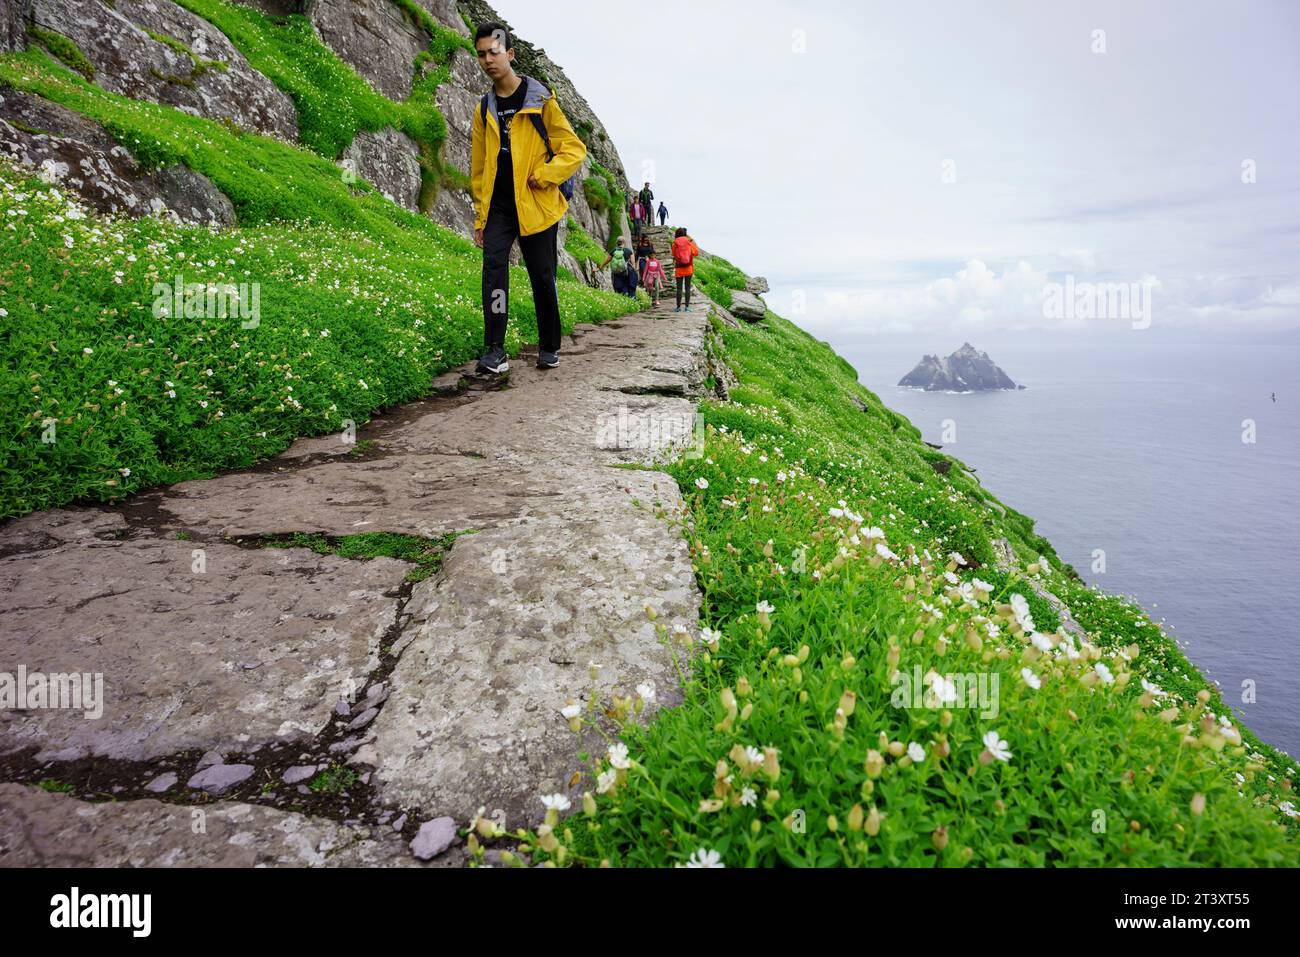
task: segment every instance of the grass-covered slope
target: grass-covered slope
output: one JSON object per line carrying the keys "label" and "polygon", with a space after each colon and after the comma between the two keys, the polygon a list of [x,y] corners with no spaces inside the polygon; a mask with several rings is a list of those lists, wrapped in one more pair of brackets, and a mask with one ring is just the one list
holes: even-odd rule
{"label": "grass-covered slope", "polygon": [[[769,313],[768,323],[725,331],[725,357],[741,380],[729,403],[705,403],[706,437],[702,458],[681,458],[668,467],[688,501],[684,524],[704,601],[701,635],[660,633],[694,663],[683,702],[642,723],[637,699],[655,692],[645,687],[613,701],[557,702],[578,730],[600,727],[611,739],[609,752],[594,753],[583,809],[572,819],[528,836],[534,858],[561,863],[664,865],[714,859],[726,865],[1294,865],[1298,862],[1292,788],[1297,765],[1234,726],[1229,711],[1166,635],[1127,599],[1096,593],[1073,578],[1026,518],[1005,511],[956,463],[942,476],[917,430],[864,389],[845,360],[795,326]],[[1029,588],[1031,578],[1068,602],[1088,640],[1066,637],[1050,607]],[[995,574],[992,540],[1006,537],[1017,556],[1012,572]],[[922,677],[915,699],[894,676]]]}
{"label": "grass-covered slope", "polygon": [[[299,435],[322,434],[368,418],[375,410],[426,394],[433,376],[482,353],[481,253],[470,241],[380,197],[365,181],[347,182],[336,165],[319,153],[154,104],[105,92],[38,49],[0,57],[0,80],[98,120],[148,168],[183,163],[207,175],[234,203],[240,227],[222,233],[153,219],[103,218],[83,208],[62,188],[4,161],[0,166],[0,519],[77,500],[113,500],[148,486],[200,477],[276,454]],[[564,326],[614,317],[638,307],[634,301],[562,279],[559,286]],[[536,317],[525,271],[512,269],[508,350],[536,340]],[[214,309],[207,296],[221,285],[240,285],[258,300],[258,319]],[[161,289],[179,281],[201,293],[195,308],[158,307]],[[342,95],[331,102],[349,118],[334,129],[361,129],[352,101]]]}

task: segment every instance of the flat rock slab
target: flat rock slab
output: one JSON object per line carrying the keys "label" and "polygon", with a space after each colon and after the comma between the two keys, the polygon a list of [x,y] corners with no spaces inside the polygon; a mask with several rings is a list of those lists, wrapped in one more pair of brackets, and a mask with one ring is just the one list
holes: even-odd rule
{"label": "flat rock slab", "polygon": [[220,802],[193,808],[148,799],[128,802],[90,803],[35,787],[0,783],[0,867],[309,867],[418,866],[402,837],[387,827],[352,828],[327,820],[234,802]]}
{"label": "flat rock slab", "polygon": [[[253,469],[149,492],[115,508],[68,508],[24,517],[0,527],[0,668],[104,674],[104,712],[98,720],[57,709],[0,712],[0,754],[35,746],[40,760],[69,760],[90,755],[146,761],[192,749],[228,754],[230,763],[256,763],[262,746],[318,735],[333,719],[339,698],[364,688],[377,668],[392,666],[391,676],[343,713],[356,727],[327,748],[363,774],[376,801],[396,811],[467,822],[480,805],[503,812],[509,827],[541,821],[541,793],[567,792],[581,746],[558,709],[589,694],[588,661],[601,663],[602,694],[652,680],[659,694],[652,708],[680,700],[678,670],[643,608],[652,604],[662,625],[697,629],[700,602],[685,540],[668,516],[683,505],[675,481],[660,472],[612,467],[652,463],[690,446],[709,367],[705,344],[711,303],[701,295],[689,312],[640,314],[590,328],[563,344],[559,369],[539,371],[528,356],[513,358],[508,384],[394,409],[357,430],[365,453],[353,457],[335,435],[301,440],[279,458]],[[459,532],[437,576],[402,590],[409,564],[389,559],[358,561],[296,549],[245,548],[227,538],[287,533],[401,532],[432,537]],[[146,843],[138,859],[157,860],[167,853],[128,810],[153,803],[148,799],[76,812],[89,831],[123,827],[135,838],[108,835],[104,860],[128,856],[131,839]],[[68,809],[39,794],[23,798],[23,807]]]}
{"label": "flat rock slab", "polygon": [[[114,539],[126,526],[115,513],[86,508],[43,513],[41,529],[55,546],[0,558],[0,671],[102,674],[102,717],[86,718],[86,711],[50,708],[0,712],[0,753],[37,746],[39,760],[93,756],[145,760],[190,748],[243,752],[263,744],[315,736],[326,725],[335,701],[365,681],[378,662],[381,639],[394,622],[397,600],[384,594],[400,586],[410,566],[389,558],[360,563],[303,549],[247,549],[228,544],[159,538]],[[23,529],[0,540],[21,543]]]}

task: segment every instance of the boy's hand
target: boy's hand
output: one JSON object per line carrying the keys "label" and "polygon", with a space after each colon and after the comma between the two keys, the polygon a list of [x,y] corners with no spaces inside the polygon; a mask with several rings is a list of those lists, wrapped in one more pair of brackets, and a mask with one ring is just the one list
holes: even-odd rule
{"label": "boy's hand", "polygon": [[527,185],[533,189],[541,189],[545,187],[537,180],[534,174],[530,173],[528,178]]}
{"label": "boy's hand", "polygon": [[474,240],[477,247],[482,248],[484,244],[484,230],[480,228],[475,230],[474,235]]}

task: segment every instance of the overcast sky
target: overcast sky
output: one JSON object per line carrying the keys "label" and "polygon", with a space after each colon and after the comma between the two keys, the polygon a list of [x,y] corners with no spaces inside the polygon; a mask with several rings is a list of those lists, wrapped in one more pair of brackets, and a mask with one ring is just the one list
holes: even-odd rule
{"label": "overcast sky", "polygon": [[677,224],[686,224],[703,247],[770,281],[769,306],[815,334],[949,332],[956,336],[1020,328],[1072,326],[1043,314],[1045,283],[1148,282],[1154,326],[1300,326],[1300,3],[1289,0],[1026,0],[879,2],[856,0],[662,0],[649,4],[544,0],[498,0],[496,7],[522,35],[562,66],[608,129],[634,182],[646,170]]}

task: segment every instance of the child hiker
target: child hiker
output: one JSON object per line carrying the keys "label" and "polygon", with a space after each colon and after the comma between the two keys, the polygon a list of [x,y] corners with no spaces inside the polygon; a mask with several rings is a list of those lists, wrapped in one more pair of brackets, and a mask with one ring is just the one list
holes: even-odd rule
{"label": "child hiker", "polygon": [[501,373],[508,370],[505,340],[508,321],[510,247],[518,239],[533,294],[539,337],[538,368],[556,368],[561,340],[561,324],[556,286],[558,225],[569,207],[562,186],[579,170],[587,154],[586,146],[567,121],[552,92],[538,80],[514,72],[515,50],[511,36],[503,25],[492,20],[477,27],[474,43],[480,65],[493,86],[473,114],[472,131],[471,190],[475,208],[475,242],[483,251],[482,293],[486,351],[476,366],[478,373]]}
{"label": "child hiker", "polygon": [[652,305],[657,307],[661,290],[667,283],[667,276],[656,255],[652,252],[646,262],[643,277],[643,285],[652,296]]}

